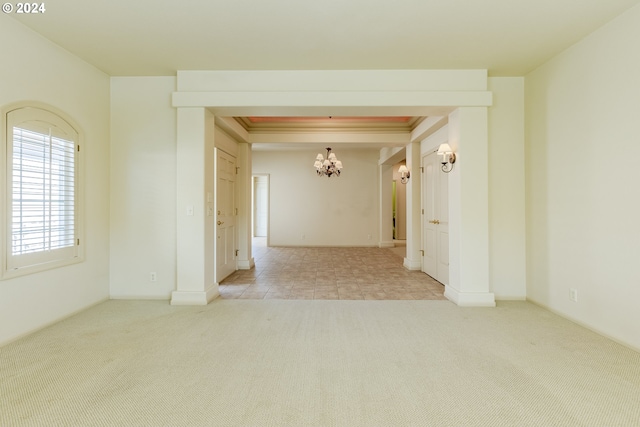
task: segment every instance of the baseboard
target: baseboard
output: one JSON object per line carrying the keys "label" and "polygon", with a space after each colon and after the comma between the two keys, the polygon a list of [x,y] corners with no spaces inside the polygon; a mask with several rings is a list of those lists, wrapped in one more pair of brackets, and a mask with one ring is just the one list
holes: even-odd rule
{"label": "baseboard", "polygon": [[158,300],[165,301],[170,300],[171,295],[165,295],[161,296],[155,295],[119,295],[115,294],[110,296],[110,300],[139,300],[160,301]]}
{"label": "baseboard", "polygon": [[626,342],[607,333],[603,331],[598,328],[584,322],[576,319],[558,310],[554,309],[543,303],[537,301],[527,297],[526,301],[533,304],[538,306],[556,315],[587,329],[591,331],[623,346],[630,349],[640,353],[640,348],[630,343]]}
{"label": "baseboard", "polygon": [[497,301],[527,301],[527,296],[517,295],[512,296],[508,295],[502,295],[494,294],[496,302]]}
{"label": "baseboard", "polygon": [[392,248],[396,246],[394,242],[392,241],[383,241],[378,244],[378,247],[383,248]]}
{"label": "baseboard", "polygon": [[171,305],[206,305],[220,295],[217,282],[204,291],[174,291],[171,295]]}
{"label": "baseboard", "polygon": [[445,284],[445,289],[444,296],[457,305],[463,307],[494,307],[496,306],[494,294],[489,292],[472,293],[470,292],[460,292]]}
{"label": "baseboard", "polygon": [[0,341],[0,347],[9,344],[25,337],[62,321],[94,307],[100,304],[107,302],[111,298],[107,297],[98,300],[83,307],[44,323],[41,325],[22,332],[3,341]]}

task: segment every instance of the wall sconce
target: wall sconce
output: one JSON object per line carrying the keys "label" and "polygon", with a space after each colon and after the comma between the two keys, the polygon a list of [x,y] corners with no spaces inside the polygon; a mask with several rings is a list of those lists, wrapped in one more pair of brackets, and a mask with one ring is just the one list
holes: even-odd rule
{"label": "wall sconce", "polygon": [[402,184],[406,184],[408,181],[410,177],[410,172],[406,165],[401,165],[398,170],[401,176],[401,178],[400,180]]}
{"label": "wall sconce", "polygon": [[438,149],[437,154],[443,156],[441,161],[442,165],[442,172],[449,173],[453,169],[453,165],[456,160],[456,156],[451,147],[446,143],[442,143]]}

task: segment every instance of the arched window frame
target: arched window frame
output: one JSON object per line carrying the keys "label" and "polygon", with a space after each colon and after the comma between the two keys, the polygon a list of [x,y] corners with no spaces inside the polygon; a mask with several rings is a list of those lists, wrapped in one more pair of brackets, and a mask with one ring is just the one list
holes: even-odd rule
{"label": "arched window frame", "polygon": [[39,103],[19,103],[2,109],[2,161],[6,171],[1,178],[2,204],[2,280],[81,262],[84,256],[82,193],[82,149],[83,135],[78,125],[67,115],[54,107]]}

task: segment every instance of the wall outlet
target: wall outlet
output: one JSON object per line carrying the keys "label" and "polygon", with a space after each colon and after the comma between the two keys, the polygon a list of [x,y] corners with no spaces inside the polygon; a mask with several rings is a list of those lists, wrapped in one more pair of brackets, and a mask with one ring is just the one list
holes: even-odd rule
{"label": "wall outlet", "polygon": [[570,294],[569,296],[571,301],[576,302],[578,302],[578,290],[574,288],[570,288]]}
{"label": "wall outlet", "polygon": [[372,237],[371,234],[368,234],[368,240],[371,240]]}
{"label": "wall outlet", "polygon": [[150,275],[150,281],[152,282],[156,282],[157,278],[156,272],[151,272]]}
{"label": "wall outlet", "polygon": [[306,237],[305,234],[302,234],[301,237],[302,240],[305,240]]}

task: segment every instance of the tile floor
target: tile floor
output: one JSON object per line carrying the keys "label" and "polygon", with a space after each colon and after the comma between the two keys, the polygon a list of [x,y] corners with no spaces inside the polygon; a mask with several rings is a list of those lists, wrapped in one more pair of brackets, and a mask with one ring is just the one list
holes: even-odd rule
{"label": "tile floor", "polygon": [[409,271],[403,267],[403,248],[385,249],[380,248],[268,247],[260,239],[254,240],[253,254],[256,265],[252,270],[238,270],[219,284],[221,298],[228,299],[236,298],[253,299],[327,299],[424,300],[444,300],[444,286],[427,275],[418,271]]}

